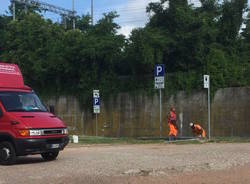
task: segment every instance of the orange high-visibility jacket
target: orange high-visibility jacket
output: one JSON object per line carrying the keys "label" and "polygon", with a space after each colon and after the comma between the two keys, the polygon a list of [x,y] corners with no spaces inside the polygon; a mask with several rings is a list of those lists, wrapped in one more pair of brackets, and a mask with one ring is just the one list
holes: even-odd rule
{"label": "orange high-visibility jacket", "polygon": [[175,112],[171,111],[170,114],[170,116],[168,118],[169,132],[169,136],[173,136],[177,137],[178,131],[177,127],[171,122],[174,121],[176,122],[176,116]]}
{"label": "orange high-visibility jacket", "polygon": [[200,136],[204,138],[206,137],[206,133],[204,129],[198,124],[194,124],[194,127],[193,132],[196,136]]}

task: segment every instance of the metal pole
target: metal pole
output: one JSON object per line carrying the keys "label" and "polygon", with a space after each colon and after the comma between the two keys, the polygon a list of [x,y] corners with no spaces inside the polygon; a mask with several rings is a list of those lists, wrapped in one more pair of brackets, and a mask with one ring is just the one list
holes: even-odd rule
{"label": "metal pole", "polygon": [[94,10],[93,0],[91,0],[91,22],[93,26],[94,24],[94,11],[93,8]]}
{"label": "metal pole", "polygon": [[180,135],[182,138],[183,132],[183,114],[182,111],[179,115],[180,125]]}
{"label": "metal pole", "polygon": [[72,16],[73,22],[73,28],[75,31],[75,5],[74,0],[72,0],[72,5],[73,17]]}
{"label": "metal pole", "polygon": [[97,117],[97,113],[96,115],[96,136],[98,136],[98,128]]}
{"label": "metal pole", "polygon": [[16,10],[15,5],[15,1],[12,1],[13,5],[13,18],[14,22],[16,18]]}
{"label": "metal pole", "polygon": [[75,31],[75,18],[73,18],[73,28]]}
{"label": "metal pole", "polygon": [[28,13],[27,0],[25,0],[25,13],[27,14]]}
{"label": "metal pole", "polygon": [[118,132],[117,137],[120,138],[121,127],[120,122],[120,115],[121,111],[119,107],[119,114],[118,127]]}
{"label": "metal pole", "polygon": [[67,19],[65,15],[63,15],[64,28],[67,29]]}
{"label": "metal pole", "polygon": [[162,99],[161,88],[160,91],[160,137],[162,137]]}
{"label": "metal pole", "polygon": [[[208,92],[208,135],[209,141],[211,136],[210,129],[210,85],[209,83]],[[209,82],[210,84],[210,81]]]}
{"label": "metal pole", "polygon": [[83,136],[85,132],[84,130],[85,126],[84,128],[84,112],[82,112],[81,120],[82,122],[82,126]]}

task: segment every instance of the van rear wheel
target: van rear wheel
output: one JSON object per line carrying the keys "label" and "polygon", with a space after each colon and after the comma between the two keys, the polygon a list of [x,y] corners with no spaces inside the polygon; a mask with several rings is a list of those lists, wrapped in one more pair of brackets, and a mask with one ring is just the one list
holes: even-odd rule
{"label": "van rear wheel", "polygon": [[59,153],[59,151],[52,151],[54,152],[49,152],[41,153],[42,158],[47,161],[51,161],[56,159]]}
{"label": "van rear wheel", "polygon": [[0,164],[3,165],[11,165],[15,163],[16,161],[16,154],[15,149],[12,143],[11,142],[3,141],[5,142],[0,142]]}

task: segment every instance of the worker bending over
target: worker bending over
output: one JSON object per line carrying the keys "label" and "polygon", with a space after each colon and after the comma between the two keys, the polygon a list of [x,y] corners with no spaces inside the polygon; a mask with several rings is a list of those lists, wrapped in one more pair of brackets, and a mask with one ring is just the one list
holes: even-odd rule
{"label": "worker bending over", "polygon": [[194,136],[202,138],[206,138],[206,133],[204,129],[198,124],[190,123],[190,126],[194,135]]}

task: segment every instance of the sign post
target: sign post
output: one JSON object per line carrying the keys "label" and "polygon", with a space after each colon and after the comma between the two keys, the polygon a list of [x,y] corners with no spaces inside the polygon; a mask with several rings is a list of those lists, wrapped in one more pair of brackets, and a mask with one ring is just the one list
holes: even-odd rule
{"label": "sign post", "polygon": [[209,141],[211,136],[210,129],[210,76],[208,75],[204,75],[204,88],[207,89],[208,89],[208,135]]}
{"label": "sign post", "polygon": [[155,65],[154,75],[155,79],[155,84],[154,82],[155,89],[159,89],[160,99],[160,137],[162,137],[162,96],[161,89],[164,89],[165,85],[164,86],[165,82],[164,83],[165,79],[165,68],[164,64],[157,64],[159,65]]}
{"label": "sign post", "polygon": [[93,90],[93,112],[95,113],[96,117],[96,136],[98,136],[98,127],[97,116],[100,112],[100,95],[99,90]]}

